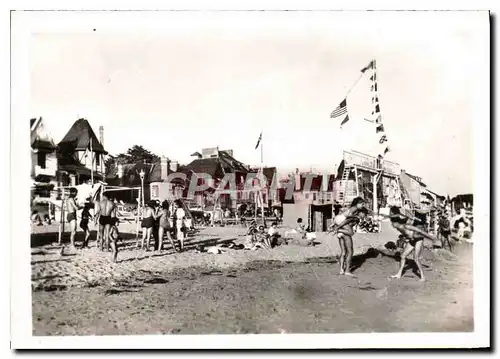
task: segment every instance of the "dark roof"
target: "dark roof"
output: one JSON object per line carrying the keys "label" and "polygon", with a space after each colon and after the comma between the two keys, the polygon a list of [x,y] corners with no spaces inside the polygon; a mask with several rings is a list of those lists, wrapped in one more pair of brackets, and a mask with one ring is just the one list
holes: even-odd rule
{"label": "dark roof", "polygon": [[195,159],[192,162],[185,166],[185,171],[181,171],[187,174],[191,171],[195,173],[204,173],[208,174],[214,178],[223,175],[221,165],[219,159],[214,157],[214,158]]}
{"label": "dark roof", "polygon": [[100,143],[88,121],[85,119],[78,119],[72,126],[61,142],[58,145],[60,151],[67,152],[73,152],[77,150],[83,150],[90,149],[90,143],[92,139],[92,150],[95,152],[106,153],[103,147]]}
{"label": "dark roof", "polygon": [[241,162],[237,160],[232,156],[225,151],[219,151],[219,159],[224,171],[229,172],[241,172],[248,173],[248,170],[246,166]]}
{"label": "dark roof", "polygon": [[454,202],[464,202],[473,203],[473,194],[460,194],[454,197],[453,197],[451,201]]}
{"label": "dark roof", "polygon": [[31,145],[32,148],[35,149],[43,149],[51,151],[53,151],[56,149],[56,145],[51,141],[53,140],[46,140],[48,139],[43,140],[39,138],[36,138]]}

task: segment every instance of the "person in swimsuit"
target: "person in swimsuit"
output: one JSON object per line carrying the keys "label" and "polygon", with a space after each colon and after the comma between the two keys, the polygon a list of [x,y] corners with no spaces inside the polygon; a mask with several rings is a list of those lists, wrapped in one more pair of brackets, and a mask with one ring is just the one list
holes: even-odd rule
{"label": "person in swimsuit", "polygon": [[[142,231],[141,250],[149,251],[150,241],[155,219],[153,208],[155,204],[150,202],[145,204],[143,215],[143,218],[141,223]],[[146,241],[146,248],[144,246]]]}
{"label": "person in swimsuit", "polygon": [[179,242],[180,247],[179,251],[183,251],[184,247],[185,229],[184,220],[186,215],[181,203],[178,199],[174,203],[174,216],[175,220],[174,224],[176,228],[176,237]]}
{"label": "person in swimsuit", "polygon": [[159,218],[159,227],[158,232],[159,244],[157,249],[160,253],[163,249],[163,237],[165,233],[171,244],[174,251],[178,251],[176,247],[173,239],[171,234],[172,230],[170,223],[170,204],[166,199],[161,206],[161,210]]}
{"label": "person in swimsuit", "polygon": [[341,275],[354,276],[351,271],[351,265],[353,254],[353,237],[357,227],[361,221],[365,218],[368,212],[367,208],[361,208],[356,211],[356,215],[350,215],[345,218],[341,223],[334,228],[334,232],[335,232],[339,241],[339,245],[341,250],[340,259],[340,269],[339,274]]}
{"label": "person in swimsuit", "polygon": [[103,244],[108,252],[110,249],[111,251],[109,239],[109,235],[112,224],[112,215],[116,212],[116,207],[113,201],[111,201],[107,194],[103,192],[101,199],[96,207],[96,213],[95,215],[96,221],[98,217],[99,227],[99,246],[101,251],[103,251]]}
{"label": "person in swimsuit", "polygon": [[90,204],[86,203],[83,210],[81,215],[80,228],[84,231],[85,235],[84,244],[83,242],[82,248],[84,248],[88,246],[88,242],[90,237],[89,222],[92,216],[90,214]]}
{"label": "person in swimsuit", "polygon": [[423,249],[423,240],[425,236],[433,241],[438,240],[436,238],[425,231],[425,215],[422,215],[417,212],[415,218],[410,218],[401,214],[399,207],[391,207],[390,212],[390,219],[392,226],[400,232],[406,242],[401,255],[400,269],[396,275],[390,277],[399,279],[403,274],[406,262],[406,258],[414,251],[414,260],[420,273],[420,281],[425,281],[425,278],[422,266],[420,261],[420,257]]}
{"label": "person in swimsuit", "polygon": [[77,216],[76,214],[79,207],[76,202],[76,197],[78,192],[76,188],[72,187],[74,188],[70,188],[68,200],[67,198],[66,202],[67,218],[66,218],[70,228],[70,242],[71,248],[75,249],[75,240],[77,225]]}
{"label": "person in swimsuit", "polygon": [[119,221],[117,217],[112,217],[111,221],[112,223],[109,235],[110,239],[110,243],[112,251],[112,256],[113,262],[117,263],[118,247],[118,242],[119,238],[118,225]]}
{"label": "person in swimsuit", "polygon": [[350,207],[345,211],[334,218],[334,222],[330,231],[335,233],[339,241],[339,245],[341,250],[340,261],[340,275],[354,276],[351,272],[351,264],[353,253],[353,245],[352,238],[355,232],[355,226],[359,223],[360,219],[357,215],[361,213],[360,217],[364,218],[368,211],[364,206],[365,202],[361,197],[356,197],[352,202]]}

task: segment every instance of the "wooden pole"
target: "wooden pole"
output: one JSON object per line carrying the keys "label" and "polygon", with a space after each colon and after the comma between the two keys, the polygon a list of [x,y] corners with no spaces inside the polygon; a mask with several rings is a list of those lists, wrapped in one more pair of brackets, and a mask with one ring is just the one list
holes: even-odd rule
{"label": "wooden pole", "polygon": [[375,173],[373,176],[372,174],[373,190],[373,211],[374,213],[378,213],[378,209],[377,192],[377,176]]}
{"label": "wooden pole", "polygon": [[62,201],[61,203],[59,227],[58,240],[58,244],[61,245],[62,243],[62,237],[64,230],[64,201],[65,203],[64,196],[64,191],[63,189],[61,196]]}

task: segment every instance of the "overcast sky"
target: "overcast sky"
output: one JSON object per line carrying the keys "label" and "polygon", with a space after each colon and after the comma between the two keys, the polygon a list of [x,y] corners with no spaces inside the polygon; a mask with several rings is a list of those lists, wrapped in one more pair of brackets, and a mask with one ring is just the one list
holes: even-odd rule
{"label": "overcast sky", "polygon": [[36,13],[30,45],[30,113],[32,117],[42,117],[58,143],[78,116],[88,118],[97,135],[100,124],[105,128],[104,147],[112,154],[123,152],[132,145],[139,144],[158,154],[187,163],[190,154],[204,147],[232,148],[236,158],[248,164],[259,164],[261,152],[253,150],[262,127],[264,134],[264,163],[286,170],[295,168],[334,171],[340,160],[342,149],[354,149],[376,155],[379,146],[373,125],[362,120],[369,115],[371,101],[369,76],[362,78],[347,99],[351,121],[340,130],[338,121],[330,119],[330,113],[344,97],[347,90],[372,58],[376,58],[381,111],[391,150],[386,159],[398,162],[409,172],[423,178],[431,190],[444,194],[472,192],[473,182],[473,141],[474,121],[488,121],[475,118],[479,96],[490,96],[476,74],[478,69],[488,65],[488,19],[486,13],[421,12],[197,12],[109,13]]}

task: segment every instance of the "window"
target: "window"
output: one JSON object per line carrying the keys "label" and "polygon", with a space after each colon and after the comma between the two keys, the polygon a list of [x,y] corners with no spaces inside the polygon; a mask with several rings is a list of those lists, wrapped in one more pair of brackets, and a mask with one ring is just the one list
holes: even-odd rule
{"label": "window", "polygon": [[37,162],[38,166],[39,166],[43,169],[47,168],[46,167],[46,153],[44,152],[38,152],[38,157]]}
{"label": "window", "polygon": [[96,156],[96,166],[100,166],[100,155],[98,154],[94,155]]}
{"label": "window", "polygon": [[159,196],[159,189],[158,185],[151,185],[151,197],[154,198],[158,198]]}

